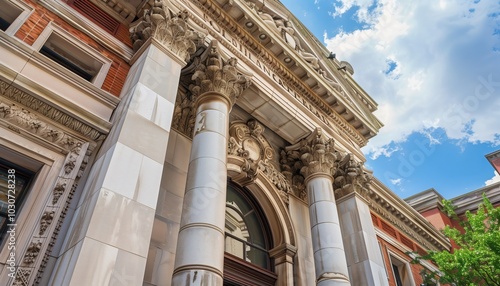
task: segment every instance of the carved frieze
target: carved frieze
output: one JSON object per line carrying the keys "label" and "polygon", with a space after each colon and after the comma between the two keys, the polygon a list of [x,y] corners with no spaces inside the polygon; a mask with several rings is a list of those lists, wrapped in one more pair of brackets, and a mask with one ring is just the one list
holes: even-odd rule
{"label": "carved frieze", "polygon": [[54,142],[60,140],[65,140],[64,136],[61,136],[63,132],[54,126],[42,121],[34,112],[65,126],[87,138],[96,141],[103,139],[105,135],[94,128],[40,100],[28,93],[24,92],[4,81],[0,80],[0,95],[11,101],[18,103],[19,105],[7,102],[0,98],[0,118],[11,121],[12,127],[26,129],[40,135],[49,141]]}
{"label": "carved frieze", "polygon": [[42,216],[40,220],[40,222],[39,235],[43,235],[50,224],[52,223],[55,213],[54,211],[45,211]]}
{"label": "carved frieze", "polygon": [[33,263],[40,252],[42,244],[42,243],[38,241],[39,242],[32,242],[29,246],[27,250],[23,259],[24,264],[30,265]]}
{"label": "carved frieze", "polygon": [[187,21],[189,14],[187,11],[181,11],[175,15],[166,8],[162,0],[154,0],[152,6],[144,10],[141,17],[130,29],[130,33],[134,51],[136,51],[151,37],[156,39],[181,59],[187,62],[196,50],[204,41],[205,34],[189,27]]}

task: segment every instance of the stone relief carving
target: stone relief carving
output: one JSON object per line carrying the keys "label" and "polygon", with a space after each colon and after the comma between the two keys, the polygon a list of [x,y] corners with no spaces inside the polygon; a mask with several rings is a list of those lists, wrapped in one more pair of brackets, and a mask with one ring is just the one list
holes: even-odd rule
{"label": "stone relief carving", "polygon": [[272,163],[275,157],[274,150],[262,134],[265,128],[255,120],[251,119],[246,123],[241,122],[232,124],[229,129],[228,151],[228,155],[237,156],[245,160],[241,167],[242,171],[246,173],[247,178],[252,181],[256,178],[258,172],[262,172],[277,188],[280,196],[285,203],[288,203],[288,195],[292,190],[284,175],[278,171]]}
{"label": "stone relief carving", "polygon": [[42,244],[41,242],[31,242],[31,243],[28,248],[23,259],[23,262],[28,265],[32,264],[33,263],[40,252]]}
{"label": "stone relief carving", "polygon": [[232,106],[243,91],[250,86],[251,83],[249,74],[244,74],[237,69],[237,58],[230,58],[224,61],[219,50],[218,42],[213,40],[203,54],[195,58],[190,68],[186,69],[194,71],[191,77],[193,83],[188,87],[194,97],[195,98],[207,92],[216,92],[224,95]]}
{"label": "stone relief carving", "polygon": [[192,138],[193,134],[195,119],[194,101],[191,94],[184,93],[180,93],[177,95],[176,102],[173,117],[172,123],[172,127],[188,137]]}
{"label": "stone relief carving", "polygon": [[320,128],[316,128],[308,137],[303,139],[296,144],[286,147],[281,152],[281,161],[283,173],[291,183],[294,189],[294,193],[300,198],[306,200],[306,193],[304,180],[311,175],[318,173],[323,173],[333,176],[336,171],[337,165],[342,155],[334,149],[334,140],[326,136]]}
{"label": "stone relief carving", "polygon": [[52,203],[53,205],[57,204],[59,199],[64,192],[64,191],[66,187],[66,183],[58,183],[54,189],[53,190],[53,198]]}
{"label": "stone relief carving", "polygon": [[350,193],[355,192],[362,194],[369,191],[371,181],[373,177],[371,172],[364,168],[363,163],[357,161],[353,158],[352,154],[346,154],[339,163],[336,171],[334,175],[334,191],[338,198],[342,197]]}
{"label": "stone relief carving", "polygon": [[39,235],[43,235],[48,227],[52,222],[54,217],[55,212],[53,211],[45,211],[42,216],[40,220],[40,222]]}
{"label": "stone relief carving", "polygon": [[142,15],[138,22],[130,28],[130,35],[133,45],[134,51],[136,51],[151,37],[153,37],[168,48],[186,62],[196,50],[197,47],[203,43],[205,34],[190,28],[187,23],[189,14],[186,10],[174,14],[167,10],[163,0],[155,0],[150,8],[144,10]]}
{"label": "stone relief carving", "polygon": [[[49,144],[57,147],[67,155],[52,193],[54,198],[47,203],[37,231],[33,230],[31,237],[31,242],[23,256],[23,264],[16,270],[16,278],[12,285],[30,285],[31,275],[38,272],[37,278],[39,278],[45,266],[51,248],[55,240],[73,193],[87,163],[88,158],[95,146],[95,142],[103,139],[105,135],[92,127],[36,98],[30,94],[22,91],[0,79],[0,124],[24,136],[28,135],[31,139],[35,138],[40,141],[44,141]],[[47,233],[50,225],[56,221],[56,226],[51,233]],[[71,192],[65,195],[66,184],[71,184]],[[53,206],[61,207],[61,212],[55,212]],[[55,125],[60,124],[66,127],[66,130]],[[42,263],[36,263],[36,259],[42,259]],[[71,131],[77,132],[81,136],[75,135]],[[42,234],[48,238],[41,238]],[[65,199],[61,200],[64,195]]]}
{"label": "stone relief carving", "polygon": [[28,285],[29,281],[29,278],[32,272],[32,268],[29,268],[25,269],[19,268],[16,273],[16,278],[12,285],[15,286],[23,286]]}
{"label": "stone relief carving", "polygon": [[301,174],[305,178],[316,173],[325,173],[333,176],[336,169],[336,163],[338,160],[340,155],[334,148],[334,142],[333,138],[327,138],[321,128],[316,128],[308,137],[303,139],[294,145],[285,147],[285,154],[287,158],[286,163],[293,169]]}
{"label": "stone relief carving", "polygon": [[[16,105],[0,99],[0,117],[9,120],[13,120],[13,124],[17,127],[20,127],[44,136],[50,141],[57,141],[60,137],[61,131],[54,127],[38,119],[38,115],[34,115],[33,112],[37,112],[42,115],[73,130],[89,139],[97,141],[102,139],[106,136],[92,127],[57,109],[38,99],[27,93],[20,90],[4,81],[0,80],[0,94],[6,98],[18,103],[27,108],[22,108]],[[20,122],[21,126],[17,126],[16,122]]]}

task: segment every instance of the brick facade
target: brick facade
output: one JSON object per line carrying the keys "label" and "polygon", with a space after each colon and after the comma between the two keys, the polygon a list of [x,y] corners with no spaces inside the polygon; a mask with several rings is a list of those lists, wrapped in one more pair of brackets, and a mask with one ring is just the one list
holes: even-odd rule
{"label": "brick facade", "polygon": [[[49,23],[53,22],[79,39],[84,43],[91,47],[112,61],[112,64],[103,84],[102,89],[116,96],[119,96],[130,67],[128,63],[117,55],[111,52],[87,35],[69,24],[53,13],[44,7],[32,1],[26,1],[27,4],[35,8],[33,12],[27,20],[17,32],[14,36],[29,45],[33,45],[38,37]],[[121,25],[117,33],[119,40],[131,47],[130,39],[128,39],[128,31],[125,26]]]}

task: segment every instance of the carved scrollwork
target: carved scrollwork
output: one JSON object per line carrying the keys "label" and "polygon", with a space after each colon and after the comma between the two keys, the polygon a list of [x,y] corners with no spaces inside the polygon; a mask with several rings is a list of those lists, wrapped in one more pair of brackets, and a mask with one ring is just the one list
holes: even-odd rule
{"label": "carved scrollwork", "polygon": [[92,127],[75,118],[40,100],[28,93],[24,92],[4,81],[0,79],[0,94],[6,98],[20,104],[21,105],[14,104],[4,101],[0,101],[0,117],[14,126],[8,128],[15,129],[23,129],[31,133],[38,135],[51,142],[56,142],[64,137],[65,132],[39,118],[39,115],[35,115],[35,112],[69,128],[90,139],[95,140],[103,139],[104,135]]}
{"label": "carved scrollwork", "polygon": [[263,173],[277,188],[280,196],[285,203],[288,203],[288,195],[292,189],[286,177],[274,166],[272,162],[275,158],[275,154],[274,150],[263,135],[264,127],[255,120],[251,119],[247,123],[239,122],[235,123],[230,126],[229,130],[228,151],[228,155],[236,156],[244,159],[241,169],[246,175],[249,180],[254,180],[259,171]]}

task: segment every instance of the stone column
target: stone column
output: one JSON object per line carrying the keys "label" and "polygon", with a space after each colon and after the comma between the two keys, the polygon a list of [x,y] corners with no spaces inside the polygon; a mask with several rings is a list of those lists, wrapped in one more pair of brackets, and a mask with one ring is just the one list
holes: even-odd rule
{"label": "stone column", "polygon": [[172,285],[202,285],[206,286],[223,284],[224,239],[227,171],[226,161],[227,153],[228,115],[236,99],[249,84],[250,80],[236,70],[237,59],[231,58],[226,62],[222,60],[217,42],[213,41],[199,60],[197,65],[190,67],[193,71],[191,90],[195,98],[196,112],[196,118],[185,193],[178,240]]}
{"label": "stone column", "polygon": [[383,259],[381,255],[367,200],[369,189],[369,183],[371,179],[371,174],[365,170],[360,162],[356,162],[349,154],[342,161],[346,164],[338,166],[334,184],[336,193],[339,212],[343,239],[346,250],[348,267],[352,283],[356,285],[379,286],[387,286],[388,282],[384,265]]}
{"label": "stone column", "polygon": [[[186,61],[196,49],[195,39],[199,36],[186,26],[185,17],[175,16],[170,20],[164,15],[156,14],[154,24],[149,17],[139,22],[144,26],[140,32],[134,28],[131,36],[136,36],[141,32],[141,43],[135,41],[134,47],[138,48],[121,94],[121,101],[114,113],[112,121],[113,126],[95,159],[85,185],[79,202],[74,210],[74,217],[68,232],[65,243],[49,285],[142,285],[161,178],[167,147],[175,101],[182,67],[186,65]],[[182,37],[178,32],[174,38],[169,28],[179,32],[179,27],[186,37]],[[146,33],[151,36],[151,27],[155,28],[153,38],[144,39]]]}
{"label": "stone column", "polygon": [[[307,191],[313,246],[316,277],[316,285],[320,286],[341,285],[350,285],[347,265],[339,222],[339,218],[332,185],[333,181],[332,175],[335,171],[337,160],[339,156],[338,152],[334,151],[334,144],[333,139],[328,139],[318,127],[311,135],[295,145],[284,148],[288,156],[288,161],[293,163],[295,169],[299,170],[304,179]],[[297,165],[301,165],[299,169]]]}

